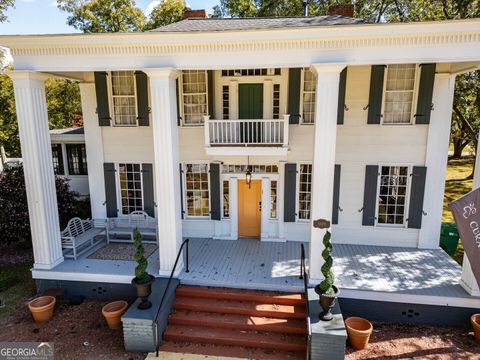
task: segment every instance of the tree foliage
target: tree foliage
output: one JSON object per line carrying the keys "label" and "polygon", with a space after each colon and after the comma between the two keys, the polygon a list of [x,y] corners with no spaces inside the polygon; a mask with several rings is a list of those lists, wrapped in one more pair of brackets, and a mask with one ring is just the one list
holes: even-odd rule
{"label": "tree foliage", "polygon": [[133,232],[134,238],[134,245],[135,251],[134,258],[138,265],[135,268],[135,278],[138,284],[144,284],[150,281],[150,275],[147,273],[148,261],[145,256],[145,251],[142,242],[142,236],[138,228],[135,228]]}
{"label": "tree foliage", "polygon": [[125,32],[138,31],[142,30],[146,19],[144,14],[141,9],[136,6],[136,2],[132,0],[57,0],[58,8],[70,14],[67,19],[67,24],[85,33]]}
{"label": "tree foliage", "polygon": [[13,0],[0,0],[0,23],[6,21],[8,18],[6,14],[6,10],[7,11],[9,7],[14,7],[15,5],[15,1]]}
{"label": "tree foliage", "polygon": [[176,22],[182,20],[186,9],[186,5],[184,0],[164,0],[153,9],[149,17],[149,19],[144,29],[145,30],[150,30]]}

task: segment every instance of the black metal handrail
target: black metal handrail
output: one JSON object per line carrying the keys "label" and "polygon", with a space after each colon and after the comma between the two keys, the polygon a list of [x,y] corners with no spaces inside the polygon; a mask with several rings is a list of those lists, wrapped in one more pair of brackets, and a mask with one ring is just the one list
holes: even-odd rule
{"label": "black metal handrail", "polygon": [[182,243],[179,250],[173,267],[161,300],[160,305],[155,316],[154,321],[156,332],[156,342],[155,340],[157,350],[156,351],[156,356],[159,357],[159,352],[158,348],[159,344],[159,336],[157,319],[159,314],[161,310],[167,294],[169,288],[174,274],[183,249],[185,245],[185,272],[189,273],[189,239],[185,239]]}
{"label": "black metal handrail", "polygon": [[308,275],[306,269],[305,261],[306,257],[304,244],[301,244],[300,265],[300,274],[299,279],[303,279],[304,285],[304,291],[306,311],[307,331],[308,331],[307,336],[307,352],[306,359],[310,359],[308,345],[310,342],[311,336],[310,313],[309,308],[308,285]]}

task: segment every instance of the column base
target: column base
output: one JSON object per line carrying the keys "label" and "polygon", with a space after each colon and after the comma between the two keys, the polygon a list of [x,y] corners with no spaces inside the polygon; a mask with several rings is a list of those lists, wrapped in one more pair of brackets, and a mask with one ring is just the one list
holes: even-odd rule
{"label": "column base", "polygon": [[[182,273],[184,271],[184,267],[179,265],[173,274],[174,279],[175,278],[178,278],[181,272]],[[171,270],[159,270],[159,276],[162,277],[166,277],[166,278],[170,277],[171,273]]]}
{"label": "column base", "polygon": [[50,264],[44,264],[34,263],[33,268],[33,269],[38,270],[50,270],[54,268],[65,260],[63,256],[61,258],[57,259],[54,263]]}

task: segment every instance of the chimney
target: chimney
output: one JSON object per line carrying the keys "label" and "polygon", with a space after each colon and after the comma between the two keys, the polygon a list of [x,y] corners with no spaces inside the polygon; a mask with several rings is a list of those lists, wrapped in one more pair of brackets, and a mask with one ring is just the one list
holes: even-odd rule
{"label": "chimney", "polygon": [[353,18],[354,12],[354,5],[352,4],[333,4],[335,5],[331,5],[328,9],[328,15],[336,15]]}
{"label": "chimney", "polygon": [[195,10],[186,9],[184,12],[184,19],[199,18],[208,18],[208,14],[206,10],[205,9]]}

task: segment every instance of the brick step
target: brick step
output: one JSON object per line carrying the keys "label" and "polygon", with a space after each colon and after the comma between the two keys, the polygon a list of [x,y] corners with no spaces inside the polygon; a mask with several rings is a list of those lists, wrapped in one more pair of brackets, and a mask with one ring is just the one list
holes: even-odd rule
{"label": "brick step", "polygon": [[168,341],[174,341],[200,343],[205,343],[209,344],[238,346],[287,351],[302,352],[306,352],[306,337],[301,335],[282,334],[267,332],[262,332],[238,330],[219,328],[209,328],[198,326],[186,326],[169,324],[164,334],[164,339]]}
{"label": "brick step", "polygon": [[212,356],[219,357],[227,359],[231,358],[240,359],[271,360],[304,360],[306,353],[304,352],[288,352],[276,350],[263,349],[233,346],[223,345],[203,344],[184,342],[165,341],[159,348],[160,352],[160,359],[163,352],[193,354]]}
{"label": "brick step", "polygon": [[217,313],[236,314],[247,315],[259,317],[267,317],[285,319],[296,319],[303,320],[306,316],[304,307],[301,307],[289,305],[282,305],[259,303],[248,301],[239,301],[216,299],[190,298],[177,297],[175,300],[173,305],[175,310],[189,310],[193,311]]}
{"label": "brick step", "polygon": [[176,288],[176,292],[177,296],[186,297],[223,299],[226,300],[254,301],[254,302],[275,304],[282,305],[289,305],[303,307],[305,306],[305,301],[302,294],[294,293],[282,293],[270,291],[265,291],[241,289],[223,288],[199,286],[188,286],[182,285]]}
{"label": "brick step", "polygon": [[305,320],[272,318],[266,317],[257,317],[248,315],[205,312],[196,312],[185,310],[175,310],[169,317],[168,322],[170,324],[190,326],[198,326],[245,330],[265,331],[279,333],[297,334],[306,335],[307,331]]}

